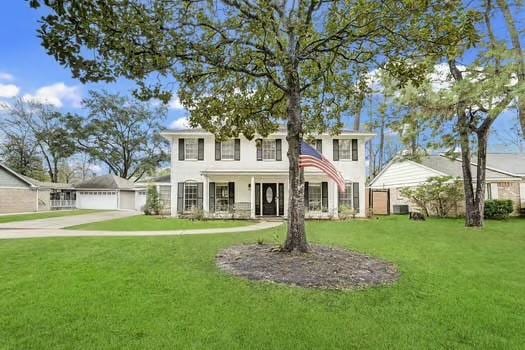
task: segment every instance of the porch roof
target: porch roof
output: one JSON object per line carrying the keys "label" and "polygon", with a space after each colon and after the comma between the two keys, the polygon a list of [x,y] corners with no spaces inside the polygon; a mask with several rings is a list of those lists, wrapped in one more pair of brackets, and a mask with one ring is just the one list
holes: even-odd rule
{"label": "porch roof", "polygon": [[[288,170],[258,169],[245,169],[241,170],[237,169],[209,169],[201,171],[201,175],[231,175],[254,176],[262,176],[275,175],[288,176]],[[305,175],[322,176],[326,176],[323,172],[314,170],[305,170]]]}

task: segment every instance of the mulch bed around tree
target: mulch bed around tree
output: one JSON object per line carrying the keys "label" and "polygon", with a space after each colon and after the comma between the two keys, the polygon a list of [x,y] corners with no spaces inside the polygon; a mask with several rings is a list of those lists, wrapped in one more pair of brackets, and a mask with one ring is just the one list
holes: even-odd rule
{"label": "mulch bed around tree", "polygon": [[287,253],[276,250],[274,246],[254,244],[252,245],[240,245],[227,248],[218,254],[216,263],[220,269],[231,274],[251,280],[268,281],[309,288],[336,289],[340,290],[359,289],[393,283],[399,278],[399,273],[395,265],[369,256],[343,249],[320,246],[312,246],[309,253]]}

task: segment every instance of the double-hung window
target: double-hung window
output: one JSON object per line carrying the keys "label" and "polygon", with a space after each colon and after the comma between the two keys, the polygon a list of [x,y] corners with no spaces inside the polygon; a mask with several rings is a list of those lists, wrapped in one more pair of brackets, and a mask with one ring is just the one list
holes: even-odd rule
{"label": "double-hung window", "polygon": [[235,141],[236,140],[232,139],[231,140],[223,141],[221,143],[221,159],[224,160],[234,160],[235,154]]}
{"label": "double-hung window", "polygon": [[339,209],[340,211],[344,209],[349,209],[353,208],[352,201],[352,183],[346,183],[345,186],[345,192],[339,192]]}
{"label": "double-hung window", "polygon": [[191,211],[198,206],[198,188],[196,183],[185,183],[184,186],[184,211],[189,212],[187,211]]}
{"label": "double-hung window", "polygon": [[215,211],[218,212],[227,212],[229,209],[229,188],[227,183],[217,183],[215,186]]}
{"label": "double-hung window", "polygon": [[184,139],[184,147],[185,159],[190,160],[197,160],[198,158],[198,139],[193,138],[186,138],[188,139]]}
{"label": "double-hung window", "polygon": [[321,183],[309,183],[308,204],[308,210],[311,211],[321,211],[322,209],[322,190]]}
{"label": "double-hung window", "polygon": [[263,139],[262,142],[262,156],[263,160],[275,160],[276,158],[276,141],[272,139]]}
{"label": "double-hung window", "polygon": [[351,160],[352,158],[352,140],[348,139],[343,139],[339,140],[339,159],[344,160]]}

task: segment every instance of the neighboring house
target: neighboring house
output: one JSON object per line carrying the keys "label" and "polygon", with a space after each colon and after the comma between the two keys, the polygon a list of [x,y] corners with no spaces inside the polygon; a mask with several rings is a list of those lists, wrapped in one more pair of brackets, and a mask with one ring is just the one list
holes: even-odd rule
{"label": "neighboring house", "polygon": [[75,196],[73,188],[71,184],[54,183],[43,182],[21,175],[4,165],[0,163],[0,213],[16,213],[42,211],[67,208],[74,208],[75,202]]}
{"label": "neighboring house", "polygon": [[142,210],[146,200],[146,191],[145,186],[138,186],[132,182],[114,175],[106,175],[94,177],[74,186],[77,191],[77,208],[82,209],[133,210]]}
{"label": "neighboring house", "polygon": [[[420,162],[395,157],[369,184],[369,200],[371,209],[382,214],[401,213],[411,209],[412,203],[401,194],[401,188],[416,187],[426,182],[430,177],[445,176],[451,176],[457,178],[462,178],[462,165],[459,159],[451,159],[443,155],[431,155],[422,157]],[[523,208],[522,203],[525,199],[525,191],[521,188],[524,177],[504,171],[499,168],[507,162],[519,162],[524,159],[511,155],[506,155],[504,160],[489,154],[486,175],[486,199],[511,199],[515,205],[516,212]],[[492,166],[491,159],[499,159],[498,168]],[[476,166],[472,163],[471,168],[474,180],[476,177]],[[463,203],[460,203],[459,212],[463,211]],[[383,212],[382,208],[387,208],[387,213]]]}
{"label": "neighboring house", "polygon": [[[220,142],[215,139],[214,135],[201,129],[190,129],[166,131],[161,134],[171,142],[171,215],[176,216],[190,213],[195,210],[202,210],[207,217],[226,217],[233,213],[240,212],[247,213],[250,218],[269,216],[288,216],[288,167],[286,130],[282,127],[279,131],[265,138],[259,137],[249,140],[242,136],[238,138]],[[339,193],[336,184],[318,169],[310,168],[305,169],[305,196],[306,216],[312,218],[337,217],[340,206],[344,205],[355,209],[357,216],[365,216],[365,143],[375,134],[344,131],[340,135],[334,136],[324,134],[317,137],[313,145],[319,151],[340,171],[347,183],[346,192]]]}
{"label": "neighboring house", "polygon": [[487,155],[487,168],[493,170],[505,173],[511,176],[519,177],[521,180],[519,184],[514,183],[509,187],[501,189],[505,192],[511,191],[514,197],[519,199],[522,214],[525,214],[525,153],[510,154],[506,153],[492,153]]}
{"label": "neighboring house", "polygon": [[145,185],[137,185],[129,181],[114,175],[101,176],[92,178],[77,185],[60,183],[43,182],[21,175],[4,165],[0,163],[0,214],[30,212],[77,208],[82,209],[114,209],[143,210],[146,198]]}

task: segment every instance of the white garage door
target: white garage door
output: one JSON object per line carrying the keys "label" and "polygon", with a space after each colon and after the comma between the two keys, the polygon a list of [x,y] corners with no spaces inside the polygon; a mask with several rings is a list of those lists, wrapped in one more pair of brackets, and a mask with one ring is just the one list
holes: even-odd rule
{"label": "white garage door", "polygon": [[135,191],[120,191],[120,209],[133,210],[135,210]]}
{"label": "white garage door", "polygon": [[117,192],[115,191],[78,191],[77,194],[77,207],[80,209],[118,209]]}
{"label": "white garage door", "polygon": [[141,190],[136,192],[135,203],[135,210],[142,211],[144,210],[144,207],[146,203],[146,192],[145,190]]}

